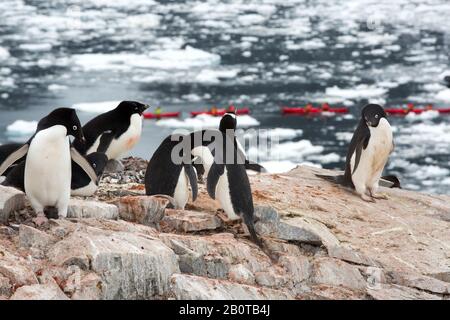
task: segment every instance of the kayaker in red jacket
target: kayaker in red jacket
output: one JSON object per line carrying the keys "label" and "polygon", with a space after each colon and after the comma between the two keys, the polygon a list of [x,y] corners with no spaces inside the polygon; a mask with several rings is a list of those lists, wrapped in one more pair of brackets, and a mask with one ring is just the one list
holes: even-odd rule
{"label": "kayaker in red jacket", "polygon": [[413,105],[415,104],[409,103],[408,102],[407,107],[405,110],[405,113],[408,113],[414,110],[415,106]]}

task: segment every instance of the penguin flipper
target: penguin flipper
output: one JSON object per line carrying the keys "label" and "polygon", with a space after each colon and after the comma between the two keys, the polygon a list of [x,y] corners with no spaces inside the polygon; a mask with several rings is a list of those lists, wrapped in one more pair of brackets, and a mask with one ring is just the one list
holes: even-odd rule
{"label": "penguin flipper", "polygon": [[363,148],[365,150],[367,146],[370,138],[370,131],[367,127],[366,130],[363,131],[358,140],[355,149],[355,160],[353,169],[351,170],[352,174],[355,172],[359,164]]}
{"label": "penguin flipper", "polygon": [[90,164],[86,159],[86,158],[81,155],[74,147],[71,147],[70,150],[72,160],[80,166],[94,183],[97,184],[98,180],[98,177],[94,170]]}
{"label": "penguin flipper", "polygon": [[0,166],[0,176],[13,164],[27,154],[29,147],[29,143],[25,144],[20,148],[9,155],[3,162]]}
{"label": "penguin flipper", "polygon": [[112,131],[105,131],[101,136],[98,148],[97,147],[97,152],[105,153],[106,155],[106,152],[115,136],[115,133]]}
{"label": "penguin flipper", "polygon": [[197,199],[198,193],[197,177],[196,173],[192,164],[184,164],[185,173],[189,179],[190,184],[192,189],[192,196],[194,202]]}
{"label": "penguin flipper", "polygon": [[217,184],[219,180],[220,176],[224,174],[225,165],[223,164],[218,164],[214,162],[208,174],[207,181],[207,189],[208,193],[212,199],[215,199],[215,193]]}
{"label": "penguin flipper", "polygon": [[245,167],[248,171],[249,170],[261,173],[267,172],[266,168],[265,168],[259,164],[254,162],[252,162],[247,159],[246,159],[245,163]]}

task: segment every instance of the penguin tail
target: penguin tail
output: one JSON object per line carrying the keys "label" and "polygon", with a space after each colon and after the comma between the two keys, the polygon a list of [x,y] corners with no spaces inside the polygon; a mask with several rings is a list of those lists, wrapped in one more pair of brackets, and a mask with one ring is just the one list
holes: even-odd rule
{"label": "penguin tail", "polygon": [[279,256],[270,250],[263,242],[258,236],[256,232],[254,223],[253,219],[244,218],[244,221],[246,225],[250,235],[250,239],[271,259],[272,263],[278,263],[279,257]]}
{"label": "penguin tail", "polygon": [[389,188],[398,188],[402,189],[400,180],[394,175],[390,175],[381,177],[379,182],[380,186],[383,186]]}
{"label": "penguin tail", "polygon": [[339,175],[335,176],[331,175],[325,175],[315,174],[315,176],[316,176],[327,181],[335,184],[344,186],[349,187],[348,183],[346,183],[344,176],[345,175]]}
{"label": "penguin tail", "polygon": [[353,188],[353,182],[349,181],[345,178],[345,175],[341,174],[336,176],[324,175],[320,174],[316,174],[315,176],[322,179],[335,184],[348,188],[352,189]]}

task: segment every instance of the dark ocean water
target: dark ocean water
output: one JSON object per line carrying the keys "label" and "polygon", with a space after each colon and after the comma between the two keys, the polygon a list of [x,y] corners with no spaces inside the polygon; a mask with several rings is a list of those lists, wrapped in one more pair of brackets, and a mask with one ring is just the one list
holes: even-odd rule
{"label": "dark ocean water", "polygon": [[[272,161],[269,167],[277,172],[304,162],[328,168],[343,168],[346,146],[357,123],[361,108],[369,102],[390,106],[402,106],[408,102],[450,107],[450,93],[443,83],[444,76],[450,73],[449,55],[450,41],[449,2],[444,0],[399,0],[394,2],[385,0],[277,1],[215,1],[75,0],[30,1],[4,0],[0,2],[0,143],[26,139],[34,124],[26,122],[13,132],[6,128],[17,120],[36,121],[56,107],[90,103],[80,108],[79,115],[83,122],[93,117],[100,101],[111,107],[119,100],[140,100],[168,111],[183,111],[183,117],[177,121],[160,122],[146,121],[142,140],[132,154],[149,158],[162,139],[177,127],[189,127],[188,111],[232,104],[251,108],[251,118],[243,118],[243,124],[257,120],[259,125],[252,128],[286,128],[275,156],[263,156],[261,162]],[[430,113],[420,117],[390,118],[397,147],[387,167],[388,172],[400,175],[405,186],[429,192],[450,193],[450,116],[440,116]],[[349,106],[352,116],[326,117],[287,117],[280,114],[280,106],[300,106],[310,102],[317,104],[327,102],[334,106]],[[214,120],[204,119],[205,124]]]}

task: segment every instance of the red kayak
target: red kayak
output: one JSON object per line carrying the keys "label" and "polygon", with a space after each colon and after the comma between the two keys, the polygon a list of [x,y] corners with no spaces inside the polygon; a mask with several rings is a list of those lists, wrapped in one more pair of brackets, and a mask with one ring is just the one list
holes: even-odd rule
{"label": "red kayak", "polygon": [[179,117],[180,113],[181,112],[170,112],[158,114],[151,113],[147,112],[148,113],[144,113],[143,115],[145,119],[155,119],[168,118]]}
{"label": "red kayak", "polygon": [[393,115],[406,115],[409,113],[411,113],[420,114],[424,112],[434,110],[432,111],[437,111],[440,113],[445,114],[450,113],[450,108],[433,109],[429,109],[417,108],[410,110],[399,108],[388,108],[390,109],[385,109],[386,113]]}
{"label": "red kayak", "polygon": [[[195,111],[191,112],[191,116],[195,117],[195,116],[203,114],[206,114],[216,116],[222,116],[229,110],[223,109],[219,109],[215,112],[207,111]],[[237,109],[236,114],[239,115],[245,115],[250,113],[250,112],[249,108],[244,108],[240,109]]]}
{"label": "red kayak", "polygon": [[310,114],[329,113],[348,113],[349,109],[344,107],[336,108],[328,108],[325,110],[321,108],[311,108],[307,109],[303,107],[282,107],[282,113],[285,114],[295,114],[306,115]]}

